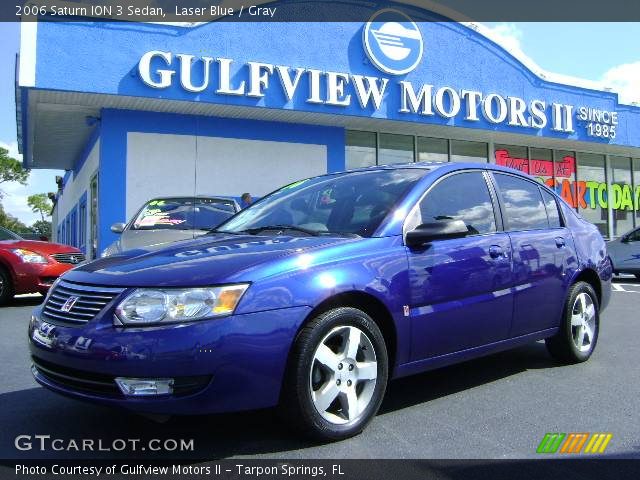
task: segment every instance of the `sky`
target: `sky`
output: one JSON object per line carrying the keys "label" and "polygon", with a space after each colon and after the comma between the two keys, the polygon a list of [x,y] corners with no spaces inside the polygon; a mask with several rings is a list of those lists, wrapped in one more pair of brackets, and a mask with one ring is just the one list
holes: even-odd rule
{"label": "sky", "polygon": [[[22,159],[18,152],[16,130],[15,101],[15,57],[19,49],[20,27],[18,23],[0,22],[0,63],[1,67],[0,72],[0,147],[6,148],[11,156],[21,161]],[[55,175],[64,175],[64,171],[52,170],[32,170],[26,187],[16,183],[4,183],[0,185],[4,195],[1,201],[6,212],[13,215],[29,226],[40,218],[39,214],[33,213],[27,204],[27,197],[35,193],[41,193],[52,192],[56,190]]]}
{"label": "sky", "polygon": [[[541,23],[489,23],[485,24],[499,43],[508,50],[518,55],[527,57],[545,71],[600,82],[619,92],[621,101],[628,103],[635,101],[640,102],[640,43],[637,39],[640,28],[640,23]],[[21,159],[17,152],[14,79],[15,56],[19,48],[19,23],[0,23],[0,65],[4,65],[0,71],[0,146],[8,149],[13,157]],[[39,216],[33,213],[27,205],[27,196],[36,193],[55,191],[54,177],[65,172],[50,170],[32,170],[27,187],[16,184],[1,184],[5,195],[2,201],[6,211],[30,226]]]}

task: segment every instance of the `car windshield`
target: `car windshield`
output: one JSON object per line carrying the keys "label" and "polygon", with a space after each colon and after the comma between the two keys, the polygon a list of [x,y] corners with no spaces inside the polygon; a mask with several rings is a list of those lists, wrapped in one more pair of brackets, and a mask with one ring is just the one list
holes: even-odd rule
{"label": "car windshield", "polygon": [[256,233],[285,232],[289,234],[317,235],[326,234],[353,234],[361,236],[371,236],[385,217],[390,212],[405,193],[426,173],[427,169],[405,168],[399,169],[366,170],[337,175],[322,176],[300,181],[286,186],[265,197],[220,226],[219,231],[234,233]]}
{"label": "car windshield", "polygon": [[0,227],[0,241],[11,240],[20,240],[23,238],[18,235],[6,229]]}
{"label": "car windshield", "polygon": [[143,207],[131,225],[131,230],[208,230],[216,227],[235,213],[234,202],[230,200],[215,198],[201,198],[186,197],[182,198],[176,198],[156,199],[149,202]]}

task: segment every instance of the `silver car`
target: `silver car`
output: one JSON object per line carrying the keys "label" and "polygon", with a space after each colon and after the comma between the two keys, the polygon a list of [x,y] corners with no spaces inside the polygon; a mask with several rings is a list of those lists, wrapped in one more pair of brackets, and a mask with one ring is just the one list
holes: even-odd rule
{"label": "silver car", "polygon": [[147,202],[138,212],[129,223],[116,223],[111,226],[111,231],[120,234],[120,238],[107,247],[102,253],[102,257],[113,255],[128,250],[160,245],[181,240],[191,239],[203,234],[217,226],[240,210],[238,203],[233,198],[223,197],[210,197],[199,196],[195,197],[175,197],[155,198]]}
{"label": "silver car", "polygon": [[633,274],[640,280],[640,228],[636,228],[622,236],[616,240],[607,243],[607,249],[613,265],[613,269],[614,273],[628,273]]}

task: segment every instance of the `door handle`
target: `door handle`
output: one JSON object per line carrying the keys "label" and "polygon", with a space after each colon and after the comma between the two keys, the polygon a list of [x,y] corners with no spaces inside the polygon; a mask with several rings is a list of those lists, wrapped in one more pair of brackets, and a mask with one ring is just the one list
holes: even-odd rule
{"label": "door handle", "polygon": [[566,245],[565,241],[563,237],[556,237],[555,240],[556,246],[559,248],[561,248],[565,246]]}
{"label": "door handle", "polygon": [[504,256],[504,252],[502,247],[498,245],[491,245],[488,250],[491,258],[499,258]]}

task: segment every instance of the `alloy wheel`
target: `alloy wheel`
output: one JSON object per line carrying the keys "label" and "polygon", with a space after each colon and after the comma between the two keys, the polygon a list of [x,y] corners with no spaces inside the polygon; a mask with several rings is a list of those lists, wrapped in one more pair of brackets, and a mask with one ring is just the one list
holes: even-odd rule
{"label": "alloy wheel", "polygon": [[356,326],[339,326],[332,329],[319,344],[314,353],[309,378],[312,400],[316,409],[324,419],[333,424],[351,424],[359,419],[371,402],[377,381],[378,364],[373,344],[367,335]]}
{"label": "alloy wheel", "polygon": [[596,328],[596,311],[594,303],[590,295],[582,291],[576,298],[572,310],[571,323],[572,337],[575,345],[580,352],[588,351],[592,346],[595,339]]}

